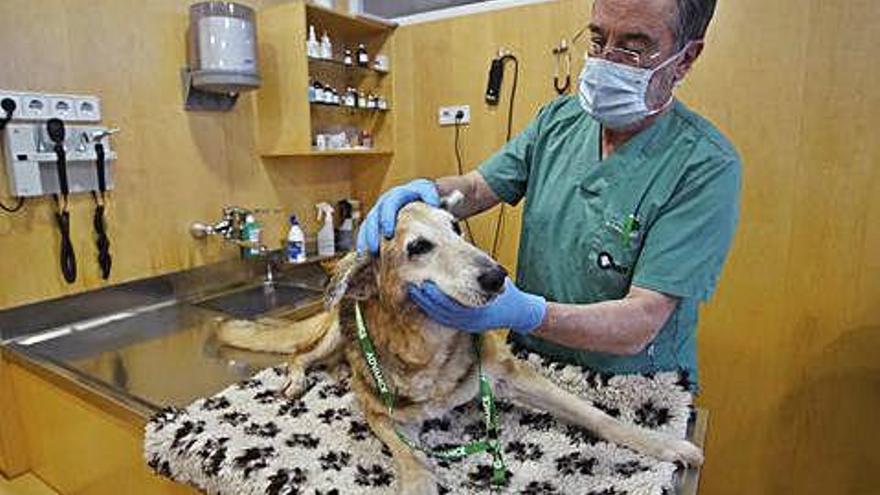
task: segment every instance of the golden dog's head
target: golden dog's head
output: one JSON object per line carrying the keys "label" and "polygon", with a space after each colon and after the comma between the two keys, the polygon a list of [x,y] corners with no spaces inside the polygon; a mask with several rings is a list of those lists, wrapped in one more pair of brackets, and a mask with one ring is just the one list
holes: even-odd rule
{"label": "golden dog's head", "polygon": [[399,210],[395,234],[392,239],[383,239],[378,257],[351,253],[339,262],[329,285],[325,301],[328,307],[335,306],[345,295],[361,300],[377,297],[390,307],[401,308],[408,304],[407,293],[408,286],[431,281],[450,297],[465,306],[480,306],[490,301],[503,290],[507,272],[486,254],[466,241],[460,234],[454,217],[442,208],[435,208],[423,203],[411,203]]}

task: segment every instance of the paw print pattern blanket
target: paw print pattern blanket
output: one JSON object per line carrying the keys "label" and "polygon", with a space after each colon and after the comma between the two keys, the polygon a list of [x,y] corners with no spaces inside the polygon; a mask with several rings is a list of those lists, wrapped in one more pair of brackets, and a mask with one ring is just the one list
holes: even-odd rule
{"label": "paw print pattern blanket", "polygon": [[[372,434],[350,389],[347,370],[309,372],[306,392],[299,399],[289,399],[277,392],[285,383],[286,369],[270,368],[211,397],[200,399],[183,409],[165,409],[156,414],[145,427],[144,453],[147,464],[157,473],[210,494],[267,495],[387,494],[396,492],[396,475],[390,453]],[[498,405],[504,456],[509,476],[502,493],[531,494],[623,495],[628,494],[663,495],[674,493],[675,464],[655,460],[596,438],[586,431],[561,423],[547,413],[521,408],[499,398]],[[685,387],[686,380],[675,373],[606,376],[573,366],[549,362],[536,355],[520,352],[518,356],[559,384],[619,419],[683,438],[692,412],[692,397]],[[404,433],[426,446],[441,447],[481,438],[485,430],[476,400],[454,410],[446,416],[401,428]],[[457,461],[427,460],[436,474],[439,494],[499,493],[491,488],[491,456],[485,452]]]}

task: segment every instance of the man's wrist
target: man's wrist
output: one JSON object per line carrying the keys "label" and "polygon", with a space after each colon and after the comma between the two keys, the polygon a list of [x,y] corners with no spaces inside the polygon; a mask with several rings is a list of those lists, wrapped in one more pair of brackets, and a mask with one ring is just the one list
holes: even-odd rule
{"label": "man's wrist", "polygon": [[528,313],[522,324],[511,328],[513,332],[523,335],[535,333],[543,327],[547,319],[548,311],[548,303],[544,297],[536,295],[528,294],[527,296],[532,299],[526,306]]}

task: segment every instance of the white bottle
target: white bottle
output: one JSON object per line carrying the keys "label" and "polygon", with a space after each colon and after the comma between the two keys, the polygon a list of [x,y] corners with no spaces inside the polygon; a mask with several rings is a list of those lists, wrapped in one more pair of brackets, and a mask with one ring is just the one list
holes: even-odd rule
{"label": "white bottle", "polygon": [[321,49],[316,34],[314,25],[309,25],[309,33],[307,43],[307,54],[309,58],[320,58],[320,53]]}
{"label": "white bottle", "polygon": [[331,256],[335,254],[335,241],[333,215],[334,210],[332,206],[324,201],[316,205],[319,222],[323,220],[323,224],[317,234],[318,256]]}
{"label": "white bottle", "polygon": [[333,58],[333,51],[332,44],[329,37],[328,33],[325,31],[322,38],[321,43],[321,57],[328,60]]}
{"label": "white bottle", "polygon": [[305,237],[301,228],[295,215],[291,215],[290,220],[290,229],[288,233],[286,244],[286,258],[289,263],[301,263],[306,261],[305,242]]}

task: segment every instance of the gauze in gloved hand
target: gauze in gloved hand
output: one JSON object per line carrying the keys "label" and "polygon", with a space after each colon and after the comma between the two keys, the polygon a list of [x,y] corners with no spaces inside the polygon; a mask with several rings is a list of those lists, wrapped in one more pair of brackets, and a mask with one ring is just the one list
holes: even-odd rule
{"label": "gauze in gloved hand", "polygon": [[466,307],[442,292],[437,285],[429,281],[418,286],[412,285],[408,288],[409,298],[418,305],[429,318],[443,325],[473,333],[482,333],[489,330],[508,328],[515,332],[522,334],[530,333],[540,326],[545,318],[547,307],[546,300],[540,296],[526,293],[518,289],[511,280],[507,277],[504,290],[497,298],[487,305],[478,307]]}
{"label": "gauze in gloved hand", "polygon": [[380,196],[375,206],[369,211],[359,229],[357,241],[357,252],[362,253],[378,254],[382,235],[389,239],[393,236],[396,225],[398,211],[407,204],[412,202],[421,201],[435,207],[440,206],[440,198],[435,184],[427,179],[417,179],[406,184],[390,189]]}

